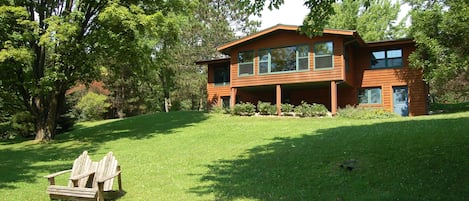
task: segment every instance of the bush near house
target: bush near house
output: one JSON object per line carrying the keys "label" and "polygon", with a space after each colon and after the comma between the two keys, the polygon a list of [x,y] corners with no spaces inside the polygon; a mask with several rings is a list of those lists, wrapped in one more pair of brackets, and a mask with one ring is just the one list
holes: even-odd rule
{"label": "bush near house", "polygon": [[281,107],[281,111],[284,113],[290,113],[294,112],[294,105],[286,103],[284,104],[282,104]]}
{"label": "bush near house", "polygon": [[357,119],[383,119],[395,117],[400,117],[398,114],[384,110],[383,108],[374,108],[356,107],[348,105],[344,108],[340,108],[337,112],[337,116],[339,117]]}
{"label": "bush near house", "polygon": [[272,115],[276,114],[276,109],[277,111],[276,105],[272,105],[270,102],[266,102],[258,101],[257,108],[260,114],[263,115]]}
{"label": "bush near house", "polygon": [[302,117],[315,117],[326,116],[329,111],[327,109],[323,104],[319,104],[315,103],[310,104],[306,103],[308,102],[302,101],[301,105],[296,106],[294,109],[295,113]]}
{"label": "bush near house", "polygon": [[248,103],[241,103],[237,104],[232,108],[231,113],[232,115],[249,116],[250,116],[254,115],[256,110],[256,106],[251,103],[247,102]]}

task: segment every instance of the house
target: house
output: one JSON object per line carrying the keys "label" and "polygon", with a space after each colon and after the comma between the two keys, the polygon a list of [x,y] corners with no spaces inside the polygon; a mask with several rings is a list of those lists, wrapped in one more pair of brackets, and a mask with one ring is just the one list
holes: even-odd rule
{"label": "house", "polygon": [[427,113],[427,86],[422,79],[422,71],[409,68],[407,58],[415,49],[415,42],[410,39],[404,39],[364,43],[357,31],[347,30],[325,29],[323,35],[311,38],[298,33],[298,26],[284,25],[278,25],[220,46],[216,49],[230,58],[196,62],[208,66],[208,106],[225,105],[233,106],[239,102],[250,102],[255,104],[259,101],[270,102],[277,105],[278,115],[281,103],[289,103],[298,106],[302,101],[324,104],[334,115],[338,108],[348,105],[355,105],[361,107],[383,108],[389,111],[393,111],[403,116],[409,116],[422,115]]}

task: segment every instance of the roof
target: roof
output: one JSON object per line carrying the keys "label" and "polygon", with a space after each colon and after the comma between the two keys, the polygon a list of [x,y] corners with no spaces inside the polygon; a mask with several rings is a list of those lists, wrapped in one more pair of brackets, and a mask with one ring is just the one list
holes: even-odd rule
{"label": "roof", "polygon": [[227,58],[213,59],[209,60],[205,60],[194,62],[198,65],[212,64],[225,63],[230,61],[230,57],[225,57]]}
{"label": "roof", "polygon": [[[275,32],[280,31],[298,31],[299,27],[300,26],[292,25],[287,25],[279,24],[272,27],[263,30],[254,34],[247,36],[241,38],[227,43],[217,47],[217,50],[226,54],[229,54],[231,48],[238,46],[251,41]],[[355,30],[350,30],[330,29],[327,28],[323,30],[323,34],[329,34],[346,36],[351,37],[358,40],[359,43],[364,44],[363,40],[361,38]]]}
{"label": "roof", "polygon": [[390,45],[396,45],[411,44],[415,43],[414,39],[410,38],[402,38],[400,39],[387,40],[379,41],[368,42],[367,45],[369,47],[385,46]]}

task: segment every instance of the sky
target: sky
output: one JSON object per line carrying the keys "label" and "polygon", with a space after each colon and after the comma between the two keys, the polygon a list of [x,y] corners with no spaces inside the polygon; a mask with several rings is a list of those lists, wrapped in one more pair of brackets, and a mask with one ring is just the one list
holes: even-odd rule
{"label": "sky", "polygon": [[[270,27],[274,26],[278,24],[295,25],[301,25],[305,16],[309,11],[307,7],[303,5],[305,0],[285,0],[283,5],[281,5],[279,9],[270,11],[266,6],[262,12],[261,22],[261,26],[258,30],[263,30]],[[401,5],[401,11],[399,15],[399,19],[406,15],[406,14],[411,8],[407,5]]]}

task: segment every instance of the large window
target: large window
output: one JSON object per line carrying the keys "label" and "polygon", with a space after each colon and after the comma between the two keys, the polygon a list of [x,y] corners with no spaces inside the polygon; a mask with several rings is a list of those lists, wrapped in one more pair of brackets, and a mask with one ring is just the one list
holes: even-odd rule
{"label": "large window", "polygon": [[371,68],[374,69],[388,68],[401,67],[403,66],[402,51],[402,49],[397,49],[393,50],[377,51],[371,53]]}
{"label": "large window", "polygon": [[327,42],[323,42],[315,43],[314,47],[315,59],[315,69],[326,69],[333,68],[333,42],[329,41]]}
{"label": "large window", "polygon": [[309,67],[309,62],[308,57],[309,49],[308,45],[300,45],[298,46],[292,46],[279,48],[265,49],[258,51],[259,57],[259,72],[260,74],[280,72],[307,70]]}
{"label": "large window", "polygon": [[359,97],[358,95],[359,103],[362,104],[381,104],[381,88],[367,88],[359,90]]}
{"label": "large window", "polygon": [[230,80],[230,75],[229,66],[225,66],[221,67],[215,67],[214,70],[214,81],[215,85],[225,85],[229,84]]}
{"label": "large window", "polygon": [[238,57],[238,63],[239,67],[238,69],[238,73],[240,76],[245,75],[253,75],[254,51],[246,51],[244,52],[239,52]]}

